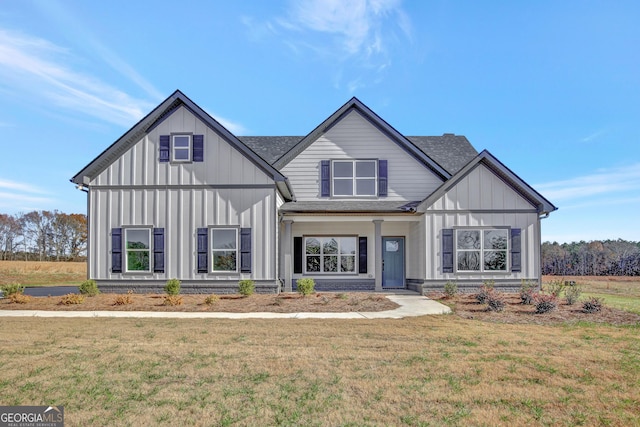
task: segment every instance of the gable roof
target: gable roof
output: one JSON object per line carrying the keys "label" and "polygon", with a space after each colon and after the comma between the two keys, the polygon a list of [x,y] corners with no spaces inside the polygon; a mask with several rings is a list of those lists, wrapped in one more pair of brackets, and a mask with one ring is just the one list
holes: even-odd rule
{"label": "gable roof", "polygon": [[274,166],[279,169],[286,165],[348,114],[355,110],[375,127],[425,166],[430,169],[443,180],[449,179],[451,174],[429,156],[419,149],[408,139],[391,126],[355,97],[353,97],[306,136],[300,140],[297,144],[292,147],[274,162]]}
{"label": "gable roof", "polygon": [[182,105],[186,108],[227,142],[255,164],[259,168],[274,180],[282,193],[287,199],[294,199],[293,192],[286,177],[282,174],[268,162],[252,150],[211,116],[180,91],[176,91],[119,138],[73,177],[71,181],[76,184],[85,186],[133,146],[147,133],[168,117]]}
{"label": "gable roof", "polygon": [[554,205],[545,198],[514,173],[489,152],[484,150],[462,168],[450,179],[444,183],[423,201],[418,207],[419,211],[423,211],[435,202],[458,183],[463,178],[469,174],[477,165],[482,164],[488,168],[536,208],[539,214],[548,214],[558,209]]}

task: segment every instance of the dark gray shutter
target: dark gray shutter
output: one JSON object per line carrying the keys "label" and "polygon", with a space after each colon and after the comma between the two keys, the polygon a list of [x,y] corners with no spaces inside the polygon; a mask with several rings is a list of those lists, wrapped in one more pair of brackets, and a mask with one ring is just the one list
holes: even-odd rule
{"label": "dark gray shutter", "polygon": [[240,228],[240,271],[243,273],[251,273],[251,266],[252,262],[251,257],[251,228]]}
{"label": "dark gray shutter", "polygon": [[111,238],[112,268],[113,273],[122,273],[122,228],[113,228],[111,232]]}
{"label": "dark gray shutter", "polygon": [[169,162],[170,158],[170,135],[160,135],[159,140],[159,162]]}
{"label": "dark gray shutter", "polygon": [[154,256],[153,260],[154,264],[153,263],[154,272],[160,273],[164,273],[165,265],[164,238],[164,228],[154,228],[153,233],[153,250]]}
{"label": "dark gray shutter", "polygon": [[521,272],[521,228],[511,228],[511,272]]}
{"label": "dark gray shutter", "polygon": [[359,250],[358,254],[359,258],[359,274],[367,274],[367,237],[362,235],[359,239]]}
{"label": "dark gray shutter", "polygon": [[303,237],[294,237],[294,243],[293,247],[294,255],[293,253],[294,265],[294,273],[298,273],[301,274],[303,269]]}
{"label": "dark gray shutter", "polygon": [[386,197],[388,194],[388,165],[387,160],[378,160],[378,197]]}
{"label": "dark gray shutter", "polygon": [[204,135],[193,135],[192,157],[193,162],[203,162],[204,158]]}
{"label": "dark gray shutter", "polygon": [[330,183],[331,177],[330,164],[330,160],[322,160],[321,163],[321,197],[330,197]]}
{"label": "dark gray shutter", "polygon": [[442,229],[442,249],[443,273],[453,273],[453,262],[454,258],[453,253],[453,229]]}
{"label": "dark gray shutter", "polygon": [[208,273],[208,228],[197,228],[197,273]]}

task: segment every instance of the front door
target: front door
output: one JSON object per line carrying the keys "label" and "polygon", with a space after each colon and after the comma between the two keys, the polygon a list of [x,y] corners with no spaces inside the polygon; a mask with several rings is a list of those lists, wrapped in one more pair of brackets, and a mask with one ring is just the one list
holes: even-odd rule
{"label": "front door", "polygon": [[382,253],[383,271],[382,288],[405,288],[404,253],[404,237],[382,237],[382,244],[383,248]]}

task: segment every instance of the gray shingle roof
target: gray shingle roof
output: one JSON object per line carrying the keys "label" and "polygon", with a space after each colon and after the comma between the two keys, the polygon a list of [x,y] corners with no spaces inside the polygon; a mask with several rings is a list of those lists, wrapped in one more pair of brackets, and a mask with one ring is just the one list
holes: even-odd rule
{"label": "gray shingle roof", "polygon": [[[445,134],[441,136],[413,136],[407,137],[414,145],[452,175],[457,172],[477,155],[478,153],[464,136],[451,134]],[[237,138],[272,165],[305,137],[299,136],[241,136]]]}

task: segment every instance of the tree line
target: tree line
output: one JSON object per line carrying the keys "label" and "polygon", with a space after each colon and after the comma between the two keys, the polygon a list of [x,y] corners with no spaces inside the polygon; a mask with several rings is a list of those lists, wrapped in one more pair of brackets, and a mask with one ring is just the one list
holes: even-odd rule
{"label": "tree line", "polygon": [[607,275],[618,276],[640,276],[640,242],[627,241],[620,239],[616,240],[592,241],[587,242],[583,241],[562,244],[546,242],[542,244],[542,273],[552,275],[588,275],[603,276]]}
{"label": "tree line", "polygon": [[12,215],[0,214],[0,260],[26,260],[49,261],[81,261],[86,259],[87,233],[87,217],[83,214],[68,214],[55,210],[53,211],[34,211]]}

